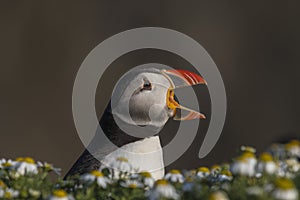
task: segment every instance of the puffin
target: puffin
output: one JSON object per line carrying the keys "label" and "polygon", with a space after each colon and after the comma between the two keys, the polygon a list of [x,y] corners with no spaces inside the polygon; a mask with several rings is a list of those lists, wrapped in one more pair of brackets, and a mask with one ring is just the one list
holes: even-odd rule
{"label": "puffin", "polygon": [[150,173],[154,179],[161,179],[164,175],[163,149],[160,140],[159,133],[169,120],[177,120],[181,121],[199,119],[206,119],[205,115],[199,112],[181,105],[175,95],[175,89],[192,86],[200,84],[207,84],[205,80],[199,74],[186,70],[175,69],[171,68],[163,69],[156,67],[146,68],[134,68],[125,73],[117,82],[112,93],[111,98],[103,114],[99,121],[99,127],[103,132],[110,142],[106,143],[102,142],[100,134],[96,133],[89,144],[65,176],[65,178],[78,174],[82,174],[87,173],[93,170],[101,170],[105,168],[112,168],[117,159],[121,158],[129,162],[134,172],[128,169],[128,173],[134,173],[146,171]]}

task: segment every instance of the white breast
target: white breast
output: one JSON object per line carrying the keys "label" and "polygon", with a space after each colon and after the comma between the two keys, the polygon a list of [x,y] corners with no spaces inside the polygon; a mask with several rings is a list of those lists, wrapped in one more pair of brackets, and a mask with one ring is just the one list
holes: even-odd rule
{"label": "white breast", "polygon": [[137,172],[147,171],[147,172],[151,173],[154,179],[161,179],[164,175],[164,168],[162,148],[160,142],[159,136],[154,136],[152,137],[146,138],[142,140],[127,144],[106,156],[101,162],[103,164],[102,168],[106,166],[112,166],[111,163],[115,161],[119,157],[123,157],[128,159],[128,161]]}

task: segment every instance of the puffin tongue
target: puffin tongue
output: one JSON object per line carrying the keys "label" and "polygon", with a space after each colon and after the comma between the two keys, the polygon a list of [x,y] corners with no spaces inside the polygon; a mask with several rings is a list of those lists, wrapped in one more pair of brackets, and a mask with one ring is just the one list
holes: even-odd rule
{"label": "puffin tongue", "polygon": [[[161,72],[169,81],[171,86],[170,87],[168,91],[167,98],[167,106],[175,111],[175,114],[173,118],[175,120],[181,120],[179,121],[187,120],[200,119],[204,119],[206,118],[204,114],[198,112],[183,106],[178,103],[174,98],[174,89],[201,84],[207,84],[205,80],[199,75],[195,73],[185,70],[162,70]],[[181,110],[180,116],[176,110],[179,109]]]}

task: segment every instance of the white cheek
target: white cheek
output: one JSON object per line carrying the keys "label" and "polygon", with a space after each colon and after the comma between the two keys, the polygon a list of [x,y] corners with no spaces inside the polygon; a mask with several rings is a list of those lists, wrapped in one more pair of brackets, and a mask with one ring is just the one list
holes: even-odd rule
{"label": "white cheek", "polygon": [[151,124],[152,123],[157,126],[164,125],[168,119],[169,118],[166,106],[161,104],[154,104],[150,107],[149,112],[149,116],[151,120]]}

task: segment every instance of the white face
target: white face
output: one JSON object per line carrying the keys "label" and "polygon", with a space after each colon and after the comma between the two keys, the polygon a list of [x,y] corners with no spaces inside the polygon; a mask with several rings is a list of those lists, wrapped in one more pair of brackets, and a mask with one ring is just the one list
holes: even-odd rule
{"label": "white face", "polygon": [[137,75],[128,85],[121,96],[115,109],[113,109],[113,114],[117,115],[119,118],[128,123],[140,126],[150,125],[158,127],[162,127],[173,114],[173,110],[169,109],[167,106],[167,95],[168,89],[170,85],[169,81],[162,75],[158,73],[145,72]]}

